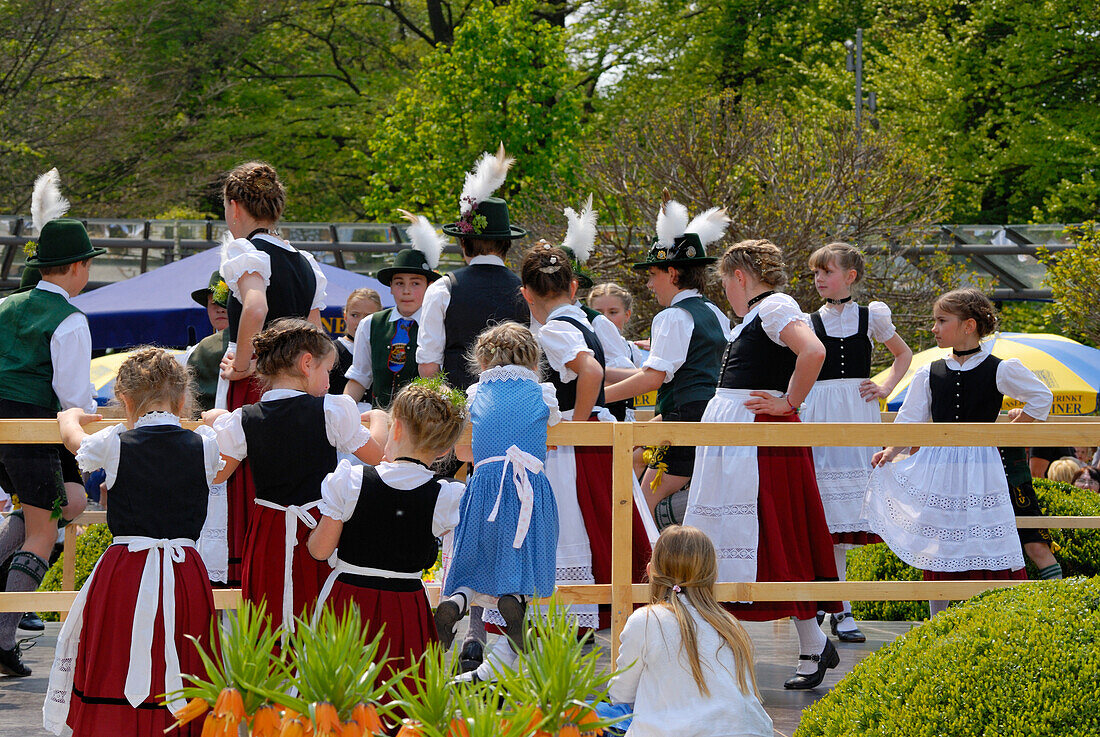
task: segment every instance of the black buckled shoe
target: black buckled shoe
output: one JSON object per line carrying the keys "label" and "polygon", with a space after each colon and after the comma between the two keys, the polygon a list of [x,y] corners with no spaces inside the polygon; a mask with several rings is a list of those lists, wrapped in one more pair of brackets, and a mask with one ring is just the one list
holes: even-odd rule
{"label": "black buckled shoe", "polygon": [[526,604],[514,595],[506,594],[499,597],[497,603],[497,608],[505,623],[504,633],[511,643],[516,653],[523,652],[525,636],[525,624]]}
{"label": "black buckled shoe", "polygon": [[820,655],[799,655],[799,660],[809,660],[817,663],[817,669],[815,673],[809,674],[797,674],[785,681],[784,688],[792,690],[806,690],[816,688],[823,680],[827,669],[834,668],[839,665],[840,661],[839,655],[831,640],[827,639],[825,647]]}
{"label": "black buckled shoe", "polygon": [[0,648],[0,675],[19,677],[26,677],[31,675],[31,670],[22,663],[21,656],[21,644],[17,643],[15,647],[11,649],[6,649]]}
{"label": "black buckled shoe", "polygon": [[24,614],[19,623],[18,628],[22,630],[36,632],[42,632],[45,628],[45,624],[35,612],[28,612]]}
{"label": "black buckled shoe", "polygon": [[449,650],[454,640],[457,624],[465,614],[456,603],[450,600],[443,600],[437,607],[434,614],[434,620],[438,636],[444,651]]}
{"label": "black buckled shoe", "polygon": [[816,615],[816,619],[819,626],[823,624],[826,614],[823,612],[818,612]]}
{"label": "black buckled shoe", "polygon": [[845,631],[838,630],[838,624],[846,619],[854,618],[850,612],[834,613],[831,618],[831,626],[832,634],[842,642],[857,643],[862,643],[866,641],[865,635],[857,628]]}
{"label": "black buckled shoe", "polygon": [[461,672],[466,673],[474,670],[483,662],[484,656],[484,646],[479,640],[467,640],[463,645],[459,658],[460,660]]}

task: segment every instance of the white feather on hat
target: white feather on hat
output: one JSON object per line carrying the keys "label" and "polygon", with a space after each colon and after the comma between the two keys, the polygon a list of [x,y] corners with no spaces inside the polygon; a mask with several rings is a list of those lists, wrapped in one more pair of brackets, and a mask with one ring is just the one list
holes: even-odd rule
{"label": "white feather on hat", "polygon": [[670,199],[662,205],[657,217],[656,230],[658,244],[670,248],[674,243],[675,238],[682,236],[688,225],[689,218],[687,208],[679,202]]}
{"label": "white feather on hat", "polygon": [[446,239],[438,233],[435,227],[426,216],[417,216],[407,211],[399,209],[403,217],[412,224],[405,230],[410,240],[413,249],[421,251],[425,257],[425,261],[430,269],[435,270],[438,264],[441,254],[446,243]]}
{"label": "white feather on hat", "polygon": [[731,220],[724,208],[713,207],[694,218],[686,228],[685,232],[693,232],[699,236],[701,243],[705,246],[718,240],[723,236]]}
{"label": "white feather on hat", "polygon": [[47,222],[62,217],[68,212],[71,203],[60,194],[60,178],[57,168],[53,168],[36,179],[33,190],[31,207],[32,227],[39,233]]}
{"label": "white feather on hat", "polygon": [[567,230],[562,245],[571,249],[578,263],[583,264],[588,260],[594,247],[597,234],[596,226],[598,211],[591,210],[593,199],[591,193],[583,205],[579,214],[570,207],[563,209],[568,222]]}
{"label": "white feather on hat", "polygon": [[495,155],[485,152],[478,161],[473,171],[466,174],[463,190],[460,199],[460,214],[464,217],[474,209],[481,202],[492,195],[505,181],[508,170],[516,159],[506,155],[503,142]]}

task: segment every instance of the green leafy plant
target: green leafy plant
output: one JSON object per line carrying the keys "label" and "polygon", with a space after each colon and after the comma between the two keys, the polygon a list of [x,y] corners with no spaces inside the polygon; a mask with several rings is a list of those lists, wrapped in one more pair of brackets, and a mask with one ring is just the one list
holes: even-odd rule
{"label": "green leafy plant", "polygon": [[1100,733],[1100,579],[1073,579],[1039,582],[986,592],[916,628],[860,662],[830,693],[804,712],[794,737],[865,737],[889,735],[912,737],[938,737],[942,735],[1011,735],[1015,736],[1082,735]]}
{"label": "green leafy plant", "polygon": [[[75,548],[75,588],[79,590],[90,575],[99,559],[112,543],[113,537],[106,524],[89,525],[76,539]],[[63,553],[47,572],[39,588],[42,591],[62,591],[62,583],[65,554]],[[46,621],[59,621],[59,612],[41,612],[40,617]]]}
{"label": "green leafy plant", "polygon": [[[923,572],[904,563],[883,543],[854,548],[847,553],[847,579],[854,581],[920,581],[923,577]],[[929,612],[927,601],[852,601],[853,616],[860,620],[908,621],[920,621],[928,618]]]}
{"label": "green leafy plant", "polygon": [[[1080,575],[1093,576],[1100,574],[1100,530],[1090,529],[1050,529],[1056,557],[1061,565],[1066,576]],[[1100,516],[1100,494],[1063,483],[1047,479],[1034,478],[1033,482],[1040,509],[1046,516]],[[1029,574],[1033,577],[1037,576],[1034,566],[1028,561]]]}

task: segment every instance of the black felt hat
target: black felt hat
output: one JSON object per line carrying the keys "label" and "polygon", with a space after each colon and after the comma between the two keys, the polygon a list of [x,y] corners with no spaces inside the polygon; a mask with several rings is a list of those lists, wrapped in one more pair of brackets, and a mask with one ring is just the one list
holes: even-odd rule
{"label": "black felt hat", "polygon": [[447,235],[460,238],[474,238],[488,240],[517,239],[527,235],[527,230],[510,224],[507,203],[502,199],[495,197],[488,197],[476,205],[467,216],[453,223],[442,225],[442,231]]}
{"label": "black felt hat", "polygon": [[441,274],[431,269],[428,265],[426,257],[423,251],[413,248],[408,248],[395,253],[393,265],[377,271],[376,278],[386,286],[390,286],[393,277],[399,274],[411,274],[425,276],[430,284],[439,278]]}
{"label": "black felt hat", "polygon": [[657,242],[652,245],[644,261],[633,263],[632,268],[636,270],[643,270],[653,266],[664,267],[668,266],[677,267],[709,264],[715,262],[716,258],[707,255],[698,234],[691,231],[675,238],[672,246],[665,246]]}

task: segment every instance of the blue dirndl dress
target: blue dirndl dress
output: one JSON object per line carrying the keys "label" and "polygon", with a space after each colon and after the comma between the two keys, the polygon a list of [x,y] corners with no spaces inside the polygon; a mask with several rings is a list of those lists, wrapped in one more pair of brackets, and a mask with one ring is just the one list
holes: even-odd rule
{"label": "blue dirndl dress", "polygon": [[558,520],[555,497],[542,467],[546,456],[546,432],[550,411],[535,373],[523,367],[507,366],[486,370],[471,391],[472,449],[475,466],[462,501],[460,521],[454,533],[453,556],[442,593],[450,595],[459,587],[467,587],[480,594],[498,596],[506,594],[551,595],[555,587]]}

